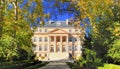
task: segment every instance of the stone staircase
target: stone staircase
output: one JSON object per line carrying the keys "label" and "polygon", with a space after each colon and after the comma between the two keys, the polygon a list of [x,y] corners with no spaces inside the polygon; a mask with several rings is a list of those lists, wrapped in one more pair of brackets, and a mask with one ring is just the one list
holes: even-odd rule
{"label": "stone staircase", "polygon": [[49,60],[62,60],[70,58],[69,57],[69,53],[65,53],[67,52],[63,53],[49,53]]}

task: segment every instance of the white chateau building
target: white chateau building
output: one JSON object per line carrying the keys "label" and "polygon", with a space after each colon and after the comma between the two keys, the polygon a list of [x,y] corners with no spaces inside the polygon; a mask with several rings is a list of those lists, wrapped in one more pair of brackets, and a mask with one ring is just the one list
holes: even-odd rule
{"label": "white chateau building", "polygon": [[34,50],[35,55],[36,55],[35,59],[40,60],[61,60],[68,59],[73,58],[71,57],[78,58],[80,56],[81,56],[82,51],[81,50],[83,42],[84,34],[84,30],[81,28],[77,29],[79,28],[74,28],[73,24],[72,26],[71,26],[68,21],[68,20],[64,21],[50,21],[46,22],[44,26],[42,27],[38,27],[34,32],[34,36],[33,34],[32,40],[35,45]]}

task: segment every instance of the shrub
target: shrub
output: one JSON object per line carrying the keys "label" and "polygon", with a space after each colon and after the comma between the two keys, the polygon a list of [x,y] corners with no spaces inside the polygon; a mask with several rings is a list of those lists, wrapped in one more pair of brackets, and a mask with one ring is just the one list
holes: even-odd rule
{"label": "shrub", "polygon": [[38,64],[27,67],[24,69],[33,69],[41,67],[47,64],[47,62],[41,62],[43,63],[38,63]]}
{"label": "shrub", "polygon": [[1,63],[0,65],[1,69],[14,69],[14,68],[18,69],[22,69],[29,66],[34,65],[38,63],[42,63],[38,61],[13,61],[15,62],[11,62]]}

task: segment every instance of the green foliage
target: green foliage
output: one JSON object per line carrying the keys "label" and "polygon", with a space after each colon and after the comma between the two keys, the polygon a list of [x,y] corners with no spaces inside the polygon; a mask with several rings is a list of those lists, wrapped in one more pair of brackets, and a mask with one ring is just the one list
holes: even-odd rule
{"label": "green foliage", "polygon": [[80,60],[76,60],[73,64],[71,63],[67,64],[70,65],[71,68],[76,69],[97,69],[97,67],[102,65],[101,60],[101,59],[97,57],[97,53],[96,52],[91,45],[91,38],[86,38],[85,43],[82,50],[82,56],[78,59]]}
{"label": "green foliage", "polygon": [[119,65],[109,64],[104,64],[103,68],[102,66],[98,67],[98,69],[119,69],[120,67]]}
{"label": "green foliage", "polygon": [[[96,57],[102,59],[102,61],[107,62],[109,62],[110,61],[108,57],[107,58],[108,53],[113,55],[114,53],[115,58],[112,58],[114,57],[109,55],[109,57],[113,59],[114,62],[119,62],[119,50],[116,52],[114,49],[119,48],[119,44],[115,47],[114,43],[117,39],[118,41],[120,37],[120,28],[118,27],[120,27],[119,23],[120,25],[119,12],[120,7],[119,3],[117,4],[114,3],[113,0],[98,0],[100,1],[92,0],[93,1],[89,0],[79,0],[81,1],[76,1],[77,3],[77,7],[78,5],[81,13],[82,14],[78,17],[81,19],[83,19],[87,17],[90,19],[91,25],[92,27],[90,35],[91,39],[91,45],[89,45],[93,48],[89,48],[90,50],[95,52],[96,53]],[[85,51],[87,55],[87,52],[91,52],[86,50]],[[87,56],[90,60],[92,58],[88,56]],[[98,18],[100,19],[96,21],[97,18]],[[115,51],[110,51],[113,50]],[[88,59],[87,61],[89,61]]]}
{"label": "green foliage", "polygon": [[23,69],[32,65],[34,66],[35,65],[39,63],[40,64],[42,63],[39,61],[31,61],[25,60],[23,61],[18,61],[8,62],[4,62],[0,63],[0,65],[1,69],[15,69],[13,68],[19,69]]}
{"label": "green foliage", "polygon": [[[22,11],[18,6],[17,4],[13,5],[17,7],[18,8],[14,8],[10,10],[7,10],[7,4],[12,3],[10,4],[16,3],[20,3],[20,2],[16,0],[14,3],[12,0],[9,2],[10,1],[1,0],[0,3],[0,7],[2,7],[2,11],[1,9],[0,12],[3,12],[1,13],[0,14],[0,18],[2,18],[1,22],[0,23],[0,52],[1,50],[0,55],[1,58],[5,58],[7,60],[11,61],[15,59],[19,59],[22,58],[27,59],[28,57],[28,56],[32,55],[32,47],[33,45],[31,41],[31,38],[33,34],[31,30],[30,29],[29,23],[24,19],[24,14],[20,11]],[[24,50],[24,55],[23,52],[20,51],[23,50]]]}
{"label": "green foliage", "polygon": [[120,40],[116,40],[112,46],[110,48],[108,52],[108,56],[112,58],[114,61],[114,63],[119,62],[120,62]]}
{"label": "green foliage", "polygon": [[43,63],[39,63],[25,68],[26,69],[36,69],[41,67],[49,63],[47,62],[41,62]]}
{"label": "green foliage", "polygon": [[96,69],[96,67],[102,65],[101,61],[102,60],[96,57],[96,52],[90,49],[86,48],[84,48],[83,54],[81,58],[80,58],[78,62],[80,67],[82,68],[89,69]]}
{"label": "green foliage", "polygon": [[[17,47],[15,46],[16,45],[16,40],[9,36],[7,35],[4,35],[2,36],[0,41],[1,44],[0,44],[0,49],[1,49],[1,57],[6,57],[7,60],[10,59],[11,57],[13,57],[13,56],[17,56],[18,54],[17,54],[17,50],[16,49]],[[13,42],[13,43],[12,42]],[[12,44],[11,43],[12,43]]]}

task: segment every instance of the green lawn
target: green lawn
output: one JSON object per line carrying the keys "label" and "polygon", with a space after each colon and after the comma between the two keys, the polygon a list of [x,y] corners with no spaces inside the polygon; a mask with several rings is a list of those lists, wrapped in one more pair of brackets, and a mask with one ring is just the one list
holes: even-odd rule
{"label": "green lawn", "polygon": [[120,65],[110,64],[104,64],[104,66],[102,67],[98,67],[98,69],[120,69]]}

